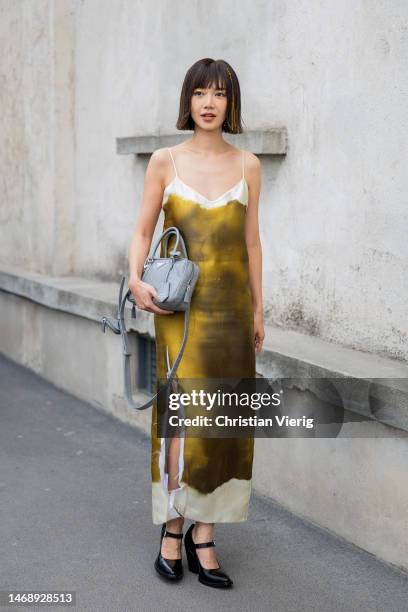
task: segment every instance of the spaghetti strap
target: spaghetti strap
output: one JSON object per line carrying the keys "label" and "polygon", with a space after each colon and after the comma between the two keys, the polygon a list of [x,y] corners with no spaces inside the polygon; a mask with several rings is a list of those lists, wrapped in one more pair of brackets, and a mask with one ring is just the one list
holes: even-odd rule
{"label": "spaghetti strap", "polygon": [[168,148],[168,151],[172,160],[175,172],[176,177],[177,175],[177,171],[174,159],[172,154],[170,148]]}
{"label": "spaghetti strap", "polygon": [[245,177],[244,172],[244,155],[245,153],[243,149],[242,151],[242,179],[246,178]]}

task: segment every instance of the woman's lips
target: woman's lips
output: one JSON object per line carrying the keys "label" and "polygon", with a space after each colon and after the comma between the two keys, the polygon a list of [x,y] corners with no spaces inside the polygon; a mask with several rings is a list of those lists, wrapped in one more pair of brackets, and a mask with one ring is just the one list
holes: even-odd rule
{"label": "woman's lips", "polygon": [[202,115],[202,118],[206,121],[210,121],[216,117],[213,115]]}

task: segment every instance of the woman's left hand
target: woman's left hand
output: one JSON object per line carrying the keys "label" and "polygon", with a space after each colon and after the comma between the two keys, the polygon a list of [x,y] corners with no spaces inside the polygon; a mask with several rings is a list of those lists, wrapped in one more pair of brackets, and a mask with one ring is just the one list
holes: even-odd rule
{"label": "woman's left hand", "polygon": [[262,346],[265,335],[263,321],[263,312],[254,312],[254,328],[255,350],[256,352],[260,352],[262,350]]}

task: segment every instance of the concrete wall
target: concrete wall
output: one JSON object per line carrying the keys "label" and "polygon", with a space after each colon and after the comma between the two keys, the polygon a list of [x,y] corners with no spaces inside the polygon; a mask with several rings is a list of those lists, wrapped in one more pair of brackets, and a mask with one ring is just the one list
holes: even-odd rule
{"label": "concrete wall", "polygon": [[264,158],[260,215],[264,253],[264,292],[266,321],[352,347],[407,360],[408,354],[406,315],[408,303],[406,242],[408,174],[405,169],[407,157],[408,7],[405,2],[339,0],[331,3],[248,1],[213,3],[210,10],[202,2],[173,3],[162,0],[152,4],[131,0],[35,0],[4,0],[1,4],[0,104],[2,109],[0,163],[2,169],[1,222],[6,231],[0,247],[0,260],[49,274],[74,274],[107,279],[127,271],[127,249],[140,200],[146,161],[115,155],[115,137],[175,131],[180,88],[187,68],[200,57],[226,58],[236,69],[243,93],[243,117],[248,130],[286,125],[289,133],[289,152],[284,161]]}

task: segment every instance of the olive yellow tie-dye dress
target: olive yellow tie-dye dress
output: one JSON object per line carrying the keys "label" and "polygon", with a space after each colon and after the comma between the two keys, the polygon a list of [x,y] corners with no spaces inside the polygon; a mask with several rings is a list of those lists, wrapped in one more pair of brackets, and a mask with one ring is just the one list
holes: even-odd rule
{"label": "olive yellow tie-dye dress", "polygon": [[[248,185],[245,179],[244,156],[242,151],[242,178],[236,185],[214,200],[209,200],[179,179],[173,153],[168,149],[176,175],[164,190],[162,206],[164,213],[163,229],[177,225],[185,241],[188,257],[199,265],[200,272],[191,301],[188,341],[176,374],[178,379],[229,378],[255,378],[254,324],[245,233],[245,217],[248,204]],[[179,516],[203,522],[241,522],[247,519],[251,489],[254,437],[227,438],[180,437],[179,472],[179,487],[169,493],[166,469],[166,438],[158,438],[157,425],[158,408],[156,402],[153,406],[151,432],[152,450],[151,459],[153,524],[160,524]],[[158,380],[164,381],[168,368],[168,357],[172,365],[178,353],[183,337],[184,314],[181,310],[168,315],[154,314],[156,342],[156,371]],[[173,246],[175,236],[170,237],[169,248]],[[161,247],[161,257],[164,250],[163,240]]]}

